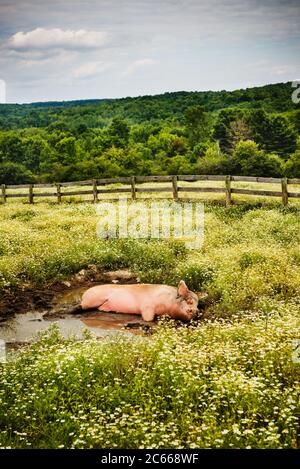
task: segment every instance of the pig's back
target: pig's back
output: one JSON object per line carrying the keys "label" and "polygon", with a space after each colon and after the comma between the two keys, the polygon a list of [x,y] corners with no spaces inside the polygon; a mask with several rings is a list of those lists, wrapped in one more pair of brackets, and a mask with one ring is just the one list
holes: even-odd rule
{"label": "pig's back", "polygon": [[122,312],[130,314],[140,314],[145,304],[152,304],[154,307],[165,299],[166,300],[176,296],[176,288],[171,286],[155,284],[114,285],[106,284],[92,287],[84,293],[81,304],[84,309],[91,308],[98,308],[104,311],[111,311]]}

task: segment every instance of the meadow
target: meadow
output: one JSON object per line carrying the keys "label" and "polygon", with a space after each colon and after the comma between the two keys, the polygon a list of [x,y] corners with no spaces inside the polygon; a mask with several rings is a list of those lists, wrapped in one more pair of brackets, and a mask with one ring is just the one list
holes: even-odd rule
{"label": "meadow", "polygon": [[127,267],[145,282],[176,284],[181,278],[195,291],[206,292],[204,316],[188,325],[166,320],[162,321],[153,335],[130,340],[121,335],[111,339],[98,341],[88,335],[81,343],[72,338],[64,340],[54,328],[23,349],[13,353],[6,364],[0,364],[0,443],[1,447],[74,448],[192,448],[196,447],[241,448],[299,448],[300,398],[300,365],[293,357],[292,341],[300,338],[300,206],[296,204],[282,209],[280,201],[252,199],[226,209],[220,202],[207,199],[205,203],[205,239],[203,247],[197,251],[187,249],[183,243],[177,241],[139,240],[125,239],[99,240],[96,236],[97,217],[94,205],[85,203],[37,204],[8,203],[0,207],[0,295],[28,287],[51,288],[51,283],[64,280],[90,264],[95,264],[100,271]]}

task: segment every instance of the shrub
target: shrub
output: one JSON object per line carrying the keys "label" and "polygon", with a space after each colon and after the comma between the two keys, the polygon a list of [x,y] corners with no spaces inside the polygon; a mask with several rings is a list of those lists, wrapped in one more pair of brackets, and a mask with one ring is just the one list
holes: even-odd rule
{"label": "shrub", "polygon": [[1,163],[0,168],[0,184],[20,184],[33,183],[35,179],[33,173],[20,163],[6,162],[8,163]]}
{"label": "shrub", "polygon": [[290,156],[290,157],[287,161],[284,168],[284,172],[287,177],[292,178],[300,178],[300,149]]}
{"label": "shrub", "polygon": [[277,177],[283,174],[283,167],[280,158],[274,154],[266,154],[263,150],[259,150],[258,145],[252,141],[242,141],[237,144],[231,160],[231,173],[236,174],[254,176]]}

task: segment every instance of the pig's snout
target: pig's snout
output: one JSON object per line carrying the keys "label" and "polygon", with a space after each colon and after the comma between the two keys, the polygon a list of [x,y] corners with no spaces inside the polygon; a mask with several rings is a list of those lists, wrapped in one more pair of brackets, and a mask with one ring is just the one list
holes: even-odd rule
{"label": "pig's snout", "polygon": [[197,311],[197,309],[192,309],[194,310],[189,310],[188,312],[188,316],[190,320],[196,315]]}
{"label": "pig's snout", "polygon": [[182,317],[183,320],[188,321],[192,320],[195,315],[196,315],[197,311],[197,309],[195,308],[189,308],[184,311]]}

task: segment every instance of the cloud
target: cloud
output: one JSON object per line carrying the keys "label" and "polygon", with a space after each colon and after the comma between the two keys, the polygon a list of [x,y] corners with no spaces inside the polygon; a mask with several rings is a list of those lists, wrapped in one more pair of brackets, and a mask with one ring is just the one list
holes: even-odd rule
{"label": "cloud", "polygon": [[8,99],[21,102],[51,99],[75,99],[79,97],[113,97],[156,93],[175,90],[230,89],[276,81],[287,81],[300,74],[300,0],[170,0],[50,0],[23,0],[21,9],[19,0],[0,0],[0,78],[6,79]]}
{"label": "cloud", "polygon": [[280,77],[285,75],[288,76],[288,75],[293,76],[293,74],[296,70],[297,68],[296,64],[290,64],[278,63],[274,64],[271,60],[262,60],[252,63],[248,63],[246,67],[246,68],[251,69],[249,68],[259,71],[263,72],[266,76],[271,75]]}
{"label": "cloud", "polygon": [[45,28],[37,28],[25,33],[20,31],[11,36],[7,43],[7,48],[17,51],[42,50],[45,49],[97,49],[104,45],[108,40],[108,35],[106,32],[98,31],[89,31],[84,29],[76,30],[65,30],[58,28],[49,29]]}
{"label": "cloud", "polygon": [[112,65],[111,63],[107,63],[100,61],[96,62],[88,62],[81,65],[73,70],[72,75],[76,78],[85,78],[92,77],[101,73],[109,69]]}
{"label": "cloud", "polygon": [[130,75],[134,73],[140,69],[142,69],[146,67],[154,65],[156,62],[155,60],[147,58],[145,58],[143,59],[137,60],[133,62],[127,67],[123,73],[124,76]]}

